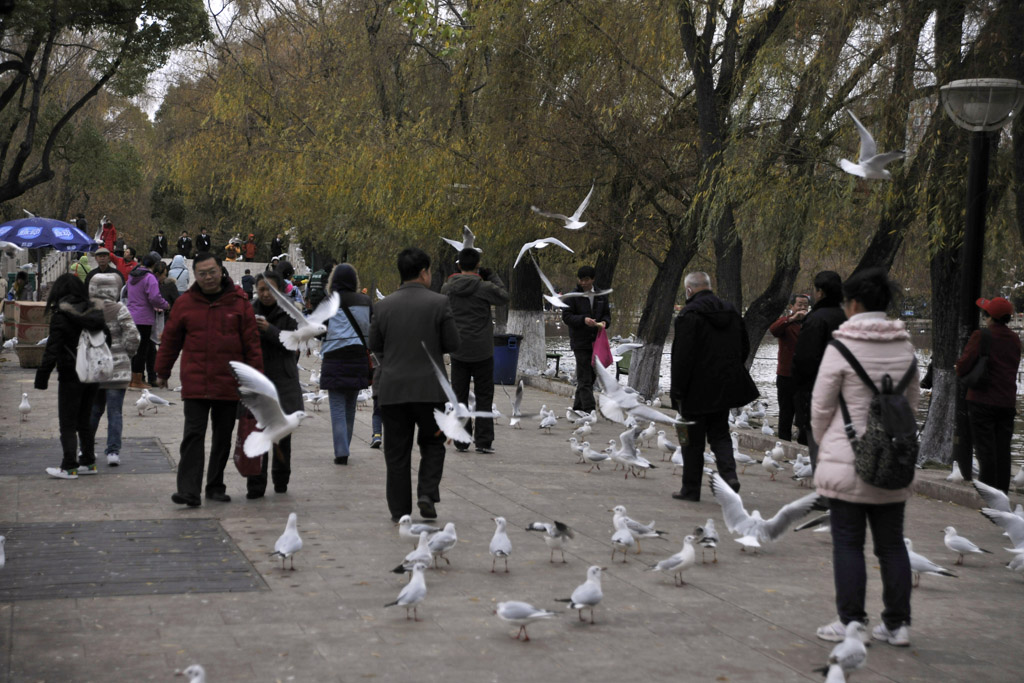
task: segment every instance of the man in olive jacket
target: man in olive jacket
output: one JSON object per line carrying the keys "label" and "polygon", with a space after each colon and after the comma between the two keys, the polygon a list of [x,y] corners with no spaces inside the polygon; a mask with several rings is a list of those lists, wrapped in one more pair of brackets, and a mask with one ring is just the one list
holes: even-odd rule
{"label": "man in olive jacket", "polygon": [[431,291],[430,257],[415,247],[405,249],[398,255],[397,264],[402,283],[400,288],[376,305],[369,336],[369,348],[382,362],[377,391],[383,421],[384,453],[387,470],[386,495],[393,522],[412,511],[410,471],[414,432],[418,429],[417,441],[421,456],[418,478],[417,501],[422,517],[436,519],[435,503],[440,502],[439,489],[445,457],[444,438],[435,421],[432,411],[444,409],[445,394],[436,377],[427,354],[444,370],[443,355],[459,348],[459,333],[446,296]]}
{"label": "man in olive jacket", "polygon": [[[473,248],[466,248],[459,253],[458,264],[461,272],[451,275],[440,292],[448,297],[459,333],[460,343],[458,350],[451,353],[451,384],[460,403],[468,404],[470,379],[474,385],[477,410],[486,411],[490,409],[494,395],[493,322],[491,306],[506,304],[509,300],[509,295],[501,279],[489,268],[479,268],[480,254]],[[492,443],[494,436],[493,418],[480,417],[475,422],[475,431],[471,420],[466,429],[474,436],[477,453],[493,453]],[[455,443],[457,450],[464,452],[470,444]]]}
{"label": "man in olive jacket", "polygon": [[682,489],[672,497],[683,500],[699,502],[704,463],[703,456],[705,439],[715,455],[718,471],[726,482],[738,492],[739,486],[728,424],[728,410],[746,404],[757,398],[759,393],[745,365],[750,346],[744,322],[736,309],[713,294],[709,276],[702,272],[691,272],[684,279],[687,303],[676,318],[672,351],[670,396],[674,406],[690,424],[687,431],[688,438],[683,455]]}

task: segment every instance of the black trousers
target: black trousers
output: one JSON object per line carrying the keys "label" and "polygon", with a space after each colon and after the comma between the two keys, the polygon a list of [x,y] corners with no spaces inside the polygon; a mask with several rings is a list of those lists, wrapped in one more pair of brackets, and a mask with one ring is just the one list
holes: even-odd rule
{"label": "black trousers", "polygon": [[814,441],[810,423],[810,414],[811,392],[804,389],[797,389],[794,393],[794,421],[799,430],[798,443],[808,446],[812,467],[816,469],[817,455],[817,445]]}
{"label": "black trousers", "polygon": [[[60,441],[62,449],[62,461],[60,467],[64,470],[75,470],[79,465],[84,466],[95,464],[95,455],[94,432],[91,425],[91,412],[99,384],[82,384],[76,374],[70,378],[58,378],[57,388],[58,394],[58,421]],[[80,461],[77,454],[80,446],[82,454]]]}
{"label": "black trousers", "polygon": [[905,503],[878,505],[855,503],[830,498],[831,531],[833,540],[833,565],[837,613],[843,625],[855,620],[866,625],[865,599],[867,578],[864,555],[865,529],[870,524],[874,546],[874,553],[879,562],[883,588],[883,606],[882,619],[887,629],[894,630],[911,623],[911,570],[903,535]]}
{"label": "black trousers", "polygon": [[[468,405],[470,382],[472,380],[476,397],[476,411],[489,411],[493,403],[494,391],[494,361],[491,357],[483,360],[470,362],[451,359],[451,384],[459,402]],[[491,447],[494,437],[493,418],[482,418],[469,419],[467,430],[474,438],[474,442],[479,447]]]}
{"label": "black trousers", "polygon": [[573,406],[573,410],[581,410],[588,413],[594,410],[596,406],[593,390],[595,374],[592,364],[593,349],[577,350],[573,352],[576,364],[576,375],[577,383]]}
{"label": "black trousers", "polygon": [[206,493],[223,493],[227,491],[223,479],[225,467],[231,452],[233,430],[239,401],[191,399],[185,399],[183,403],[184,425],[177,476],[178,494],[187,497],[199,497],[202,487],[202,479],[205,462],[204,443],[208,423],[212,423],[212,434],[209,464],[207,471]]}
{"label": "black trousers", "polygon": [[700,498],[704,461],[703,457],[705,442],[709,445],[715,456],[718,470],[722,477],[728,482],[737,480],[736,468],[728,424],[728,409],[719,412],[683,416],[683,420],[695,422],[687,427],[688,442],[683,451],[682,494]]}
{"label": "black trousers", "polygon": [[290,480],[291,436],[289,435],[273,446],[272,454],[263,454],[260,474],[247,477],[247,493],[265,494],[267,483],[268,459],[270,463],[270,471],[275,490],[286,488]]}
{"label": "black trousers", "polygon": [[437,426],[433,414],[433,409],[443,410],[443,403],[404,403],[381,406],[383,429],[383,450],[387,469],[386,482],[386,496],[389,509],[394,519],[412,513],[413,506],[411,484],[411,456],[415,432],[420,451],[420,460],[416,498],[425,496],[436,502],[440,502],[439,487],[443,472],[445,454],[444,435]]}
{"label": "black trousers", "polygon": [[967,403],[974,451],[979,461],[979,472],[978,477],[980,481],[1004,492],[1008,492],[1011,476],[1010,447],[1014,424],[1015,408],[988,405],[971,401]]}
{"label": "black trousers", "polygon": [[776,375],[777,398],[779,407],[778,428],[779,438],[788,441],[792,441],[792,431],[795,415],[795,385],[792,377]]}
{"label": "black trousers", "polygon": [[145,373],[149,350],[152,345],[151,338],[152,325],[136,325],[140,336],[140,343],[135,355],[131,359],[131,371],[134,373]]}

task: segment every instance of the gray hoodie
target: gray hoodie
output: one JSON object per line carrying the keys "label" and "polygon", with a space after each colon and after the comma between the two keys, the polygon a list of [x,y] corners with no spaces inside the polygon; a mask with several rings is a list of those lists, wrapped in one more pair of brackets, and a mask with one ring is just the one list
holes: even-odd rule
{"label": "gray hoodie", "polygon": [[450,276],[440,292],[448,296],[453,316],[455,320],[461,342],[458,350],[450,354],[453,359],[465,362],[474,362],[493,357],[493,322],[491,306],[506,304],[509,300],[509,295],[501,279],[491,270],[486,280],[476,273],[457,273]]}
{"label": "gray hoodie", "polygon": [[176,284],[179,294],[186,292],[190,284],[190,275],[183,256],[179,254],[173,257],[172,262],[169,268],[168,275],[175,279]]}
{"label": "gray hoodie", "polygon": [[101,273],[90,279],[89,294],[94,303],[102,308],[106,325],[110,333],[110,347],[114,362],[114,375],[111,381],[99,384],[102,389],[119,389],[128,387],[131,377],[130,359],[136,352],[140,343],[140,336],[132,317],[126,306],[118,300],[121,287],[120,275],[116,273]]}

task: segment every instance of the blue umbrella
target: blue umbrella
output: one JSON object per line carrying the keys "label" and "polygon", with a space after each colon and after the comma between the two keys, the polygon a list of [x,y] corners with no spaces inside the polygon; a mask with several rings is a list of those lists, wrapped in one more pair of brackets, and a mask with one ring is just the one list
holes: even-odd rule
{"label": "blue umbrella", "polygon": [[10,242],[22,248],[39,248],[50,247],[63,252],[93,251],[101,245],[75,226],[60,220],[34,217],[11,220],[0,224],[0,240]]}

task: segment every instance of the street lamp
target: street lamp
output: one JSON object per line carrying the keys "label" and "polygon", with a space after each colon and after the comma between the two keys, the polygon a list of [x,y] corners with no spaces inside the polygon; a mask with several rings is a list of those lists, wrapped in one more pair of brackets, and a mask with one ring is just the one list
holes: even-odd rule
{"label": "street lamp", "polygon": [[[978,327],[978,314],[976,301],[980,296],[985,225],[985,207],[987,194],[990,140],[1012,117],[1024,103],[1024,85],[1013,79],[965,79],[952,82],[940,88],[942,102],[946,112],[959,127],[971,131],[965,224],[961,256],[961,280],[958,317],[959,349],[963,349],[969,337]],[[953,458],[966,478],[972,477],[972,444],[966,398],[966,386],[959,385],[956,392]]]}

